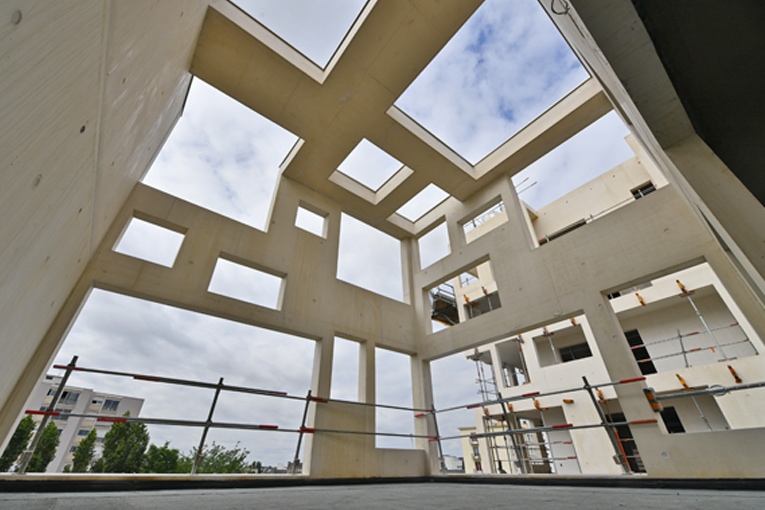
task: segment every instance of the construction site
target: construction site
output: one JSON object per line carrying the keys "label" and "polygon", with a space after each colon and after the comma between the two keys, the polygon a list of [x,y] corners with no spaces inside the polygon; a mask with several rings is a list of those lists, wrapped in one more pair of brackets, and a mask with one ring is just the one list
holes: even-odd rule
{"label": "construction site", "polygon": [[[481,13],[483,0],[368,0],[324,65],[318,65],[234,2],[223,0],[116,0],[59,2],[10,0],[0,4],[0,141],[0,211],[5,219],[0,227],[0,444],[3,449],[25,413],[46,421],[133,422],[199,430],[201,452],[209,430],[247,430],[293,437],[297,445],[288,476],[218,478],[190,475],[25,475],[26,456],[15,473],[0,474],[1,505],[57,504],[79,509],[132,503],[166,508],[237,507],[237,496],[221,488],[281,487],[289,501],[341,508],[346,483],[396,483],[367,487],[379,505],[411,508],[420,497],[439,509],[500,502],[502,484],[512,485],[518,503],[548,492],[547,508],[567,508],[567,490],[601,508],[613,508],[613,496],[653,503],[654,508],[686,508],[701,501],[713,507],[754,508],[765,470],[755,446],[765,440],[765,190],[760,173],[763,101],[761,6],[741,0],[726,2],[724,17],[717,2],[549,0],[531,2],[569,48],[587,76],[494,149],[471,161],[410,116],[397,101],[465,25]],[[172,376],[135,366],[128,371],[90,365],[86,358],[51,365],[91,295],[101,291],[305,339],[313,349],[309,384],[301,395],[250,385]],[[258,228],[147,184],[145,178],[186,108],[190,86],[198,80],[296,136],[280,163],[264,227]],[[102,396],[61,411],[68,376],[83,373],[210,391],[203,420],[101,413]],[[527,191],[553,184],[522,181],[517,176],[604,118],[619,119],[628,155],[543,206],[531,206]],[[401,297],[396,299],[345,280],[339,268],[348,217],[388,237],[399,251]],[[218,396],[229,393],[293,401],[302,414],[296,423],[236,422],[215,418]],[[431,365],[455,355],[475,369],[475,399],[438,407]],[[405,357],[411,378],[411,404],[392,404],[379,397],[377,358],[385,350]],[[124,238],[138,222],[171,233],[179,241],[163,264],[120,249]],[[275,290],[269,302],[221,291],[215,280],[226,266],[253,274]],[[364,146],[395,159],[395,169],[371,184],[347,170],[347,159]],[[354,399],[333,397],[339,338],[358,348]],[[182,488],[211,490],[194,503],[175,495],[159,502],[134,490]],[[43,404],[28,410],[33,388],[54,368],[60,373]],[[128,490],[119,501],[30,493]],[[411,425],[394,432],[379,424],[379,409],[405,413]],[[407,208],[412,200],[435,189],[439,198],[415,215]],[[461,450],[465,473],[455,474],[447,444]],[[469,413],[457,431],[443,426],[453,412]],[[379,446],[380,436],[411,441],[411,448]],[[362,260],[366,272],[376,272],[371,255]],[[438,256],[425,247],[437,235]]]}

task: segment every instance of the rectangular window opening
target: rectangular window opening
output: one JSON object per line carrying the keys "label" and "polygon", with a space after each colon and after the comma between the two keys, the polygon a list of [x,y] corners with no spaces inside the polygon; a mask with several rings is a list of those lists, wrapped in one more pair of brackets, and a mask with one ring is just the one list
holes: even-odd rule
{"label": "rectangular window opening", "polygon": [[449,197],[447,193],[436,185],[431,183],[413,197],[396,211],[399,215],[414,223],[427,213],[439,205]]}
{"label": "rectangular window opening", "polygon": [[531,382],[526,361],[523,350],[523,340],[520,335],[509,339],[501,341],[496,344],[501,366],[502,378],[502,384],[505,388],[509,388],[526,384]]}
{"label": "rectangular window opening", "polygon": [[304,204],[298,205],[296,216],[295,225],[299,228],[322,238],[326,238],[327,213],[319,212],[319,210]]}
{"label": "rectangular window opening", "polygon": [[500,199],[499,202],[490,204],[489,206],[483,209],[471,218],[463,222],[462,225],[467,244],[490,232],[504,223],[507,222],[508,218],[504,202]]}
{"label": "rectangular window opening", "polygon": [[400,301],[404,301],[403,288],[403,271],[401,261],[401,241],[373,227],[346,214],[342,213],[337,264],[337,278],[377,294]]}
{"label": "rectangular window opening", "polygon": [[[387,405],[411,408],[413,404],[412,396],[411,359],[408,355],[381,348],[375,348],[375,370],[376,376],[375,387],[377,403]],[[408,410],[389,409],[378,407],[376,411],[376,432],[402,434],[414,434],[414,423],[413,412]],[[408,438],[384,436],[376,436],[376,448],[392,448],[407,449],[416,447],[413,438]]]}
{"label": "rectangular window opening", "polygon": [[756,334],[742,318],[735,316],[733,311],[738,309],[708,263],[703,263],[607,294],[609,302],[619,321],[636,362],[642,374],[647,375],[655,373],[667,372],[758,355],[761,343]]}
{"label": "rectangular window opening", "polygon": [[359,342],[338,337],[335,337],[333,354],[330,398],[335,399],[357,402],[360,400],[359,389],[359,374],[360,346]]}
{"label": "rectangular window opening", "polygon": [[[730,427],[714,396],[710,394],[700,394],[693,396],[674,398],[665,402],[672,404],[664,407],[660,414],[669,434],[729,430]],[[701,387],[692,389],[705,389]]]}
{"label": "rectangular window opening", "polygon": [[174,263],[184,239],[184,234],[135,217],[132,217],[114,248],[115,252],[167,267],[173,267]]}
{"label": "rectangular window opening", "polygon": [[220,90],[194,76],[191,83],[181,116],[143,179],[144,184],[260,230],[266,229],[272,196],[279,178],[281,164],[299,142],[298,137]]}
{"label": "rectangular window opening", "polygon": [[437,226],[426,233],[417,239],[418,247],[420,258],[420,268],[425,268],[438,261],[450,254],[450,249],[448,233],[446,222],[442,222]]}
{"label": "rectangular window opening", "polygon": [[656,178],[662,172],[654,163],[644,158],[638,159],[627,141],[631,136],[627,127],[615,112],[611,111],[515,175],[513,179],[533,239],[540,246],[567,235],[582,227],[634,202],[657,189]]}
{"label": "rectangular window opening", "polygon": [[103,404],[101,408],[101,411],[106,412],[113,412],[117,411],[119,405],[119,401],[118,400],[106,399]]}
{"label": "rectangular window opening", "polygon": [[541,332],[534,336],[533,340],[541,367],[571,362],[592,357],[592,352],[580,322],[573,318],[566,321],[558,322],[542,328]]}
{"label": "rectangular window opening", "polygon": [[[467,359],[465,353],[456,353],[430,362],[433,393],[433,402],[436,409],[442,409],[454,406],[456,411],[438,414],[438,426],[441,436],[461,435],[470,433],[465,429],[475,427],[475,409],[466,409],[465,404],[481,401],[481,397],[476,394],[477,387],[476,380],[476,366],[474,362]],[[443,453],[465,458],[465,472],[473,472],[474,464],[469,454],[465,455],[462,448],[461,441],[442,441]]]}
{"label": "rectangular window opening", "polygon": [[667,429],[668,433],[672,434],[679,433],[684,433],[685,429],[683,426],[678,414],[674,407],[664,407],[660,414],[663,421]]}
{"label": "rectangular window opening", "polygon": [[208,291],[217,294],[276,310],[280,309],[284,280],[284,276],[280,276],[231,261],[224,258],[219,258],[214,269]]}
{"label": "rectangular window opening", "polygon": [[[488,260],[465,270],[454,277],[440,282],[427,290],[430,307],[432,325],[447,327],[458,324],[492,311],[501,308],[501,303],[496,283],[493,277],[491,262]],[[437,331],[435,326],[432,331]]]}
{"label": "rectangular window opening", "polygon": [[640,186],[632,189],[631,192],[634,198],[637,200],[644,197],[644,196],[657,190],[655,186],[650,180]]}

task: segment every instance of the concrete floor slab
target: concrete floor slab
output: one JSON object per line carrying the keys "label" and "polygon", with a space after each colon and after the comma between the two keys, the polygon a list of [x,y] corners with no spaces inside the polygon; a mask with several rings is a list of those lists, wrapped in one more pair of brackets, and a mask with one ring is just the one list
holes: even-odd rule
{"label": "concrete floor slab", "polygon": [[471,484],[422,483],[418,484],[384,484],[279,488],[87,493],[0,493],[0,509],[36,510],[40,509],[75,510],[153,510],[198,509],[235,510],[269,508],[309,509],[326,508],[339,509],[431,509],[500,508],[510,506],[540,510],[570,509],[578,506],[592,510],[647,508],[654,510],[674,510],[735,508],[741,510],[763,508],[763,493],[758,491],[728,491],[634,488],[613,488]]}

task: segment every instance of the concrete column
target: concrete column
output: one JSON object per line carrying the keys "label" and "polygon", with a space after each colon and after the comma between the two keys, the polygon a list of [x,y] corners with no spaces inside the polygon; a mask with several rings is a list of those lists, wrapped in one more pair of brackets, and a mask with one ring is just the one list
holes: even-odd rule
{"label": "concrete column", "polygon": [[457,219],[448,215],[446,219],[450,253],[454,253],[458,251],[467,244],[463,226],[458,223]]}
{"label": "concrete column", "polygon": [[[604,295],[591,292],[581,297],[585,314],[610,380],[615,381],[642,376],[615,313]],[[646,385],[643,383],[620,384],[614,388],[626,420],[656,419],[658,415],[653,412],[642,390]],[[658,424],[643,424],[630,427],[637,445],[647,469],[650,463],[649,458],[658,457],[660,453],[652,447],[661,443],[662,434]]]}
{"label": "concrete column", "polygon": [[359,379],[358,396],[360,402],[371,403],[376,403],[376,352],[375,343],[371,341],[360,342],[359,359]]}
{"label": "concrete column", "polygon": [[748,190],[706,144],[695,134],[666,149],[666,154],[695,193],[703,202],[700,207],[708,210],[711,222],[717,222],[721,228],[719,233],[729,246],[761,293],[765,295],[765,252],[762,241],[765,237],[765,208]]}
{"label": "concrete column", "polygon": [[[413,408],[430,409],[433,405],[433,392],[430,362],[423,359],[419,356],[411,356],[413,400]],[[416,442],[419,449],[425,451],[427,458],[427,466],[429,470],[429,475],[438,474],[440,469],[439,453],[437,443],[418,438]],[[415,422],[415,434],[432,436],[436,435],[433,419],[430,415],[426,417],[417,418]]]}
{"label": "concrete column", "polygon": [[420,262],[419,251],[416,239],[410,237],[400,241],[401,251],[402,274],[403,282],[403,301],[408,304],[415,304],[418,300],[414,294],[418,290],[414,288],[413,273],[419,270]]}
{"label": "concrete column", "polygon": [[[311,384],[312,396],[322,398],[329,398],[331,389],[332,369],[332,364],[334,348],[334,336],[330,333],[316,342]],[[315,460],[324,458],[317,450],[318,445],[314,434],[308,434],[305,439],[303,473],[311,475],[322,473],[319,460],[314,467]],[[307,427],[314,427],[320,419],[320,415],[325,412],[323,404],[314,403],[309,405],[309,410],[306,422]]]}

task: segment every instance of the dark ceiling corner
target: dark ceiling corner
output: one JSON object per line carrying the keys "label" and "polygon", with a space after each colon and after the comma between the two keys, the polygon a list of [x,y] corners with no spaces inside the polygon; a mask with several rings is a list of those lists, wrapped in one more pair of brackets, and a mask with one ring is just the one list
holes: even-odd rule
{"label": "dark ceiling corner", "polygon": [[765,205],[765,84],[765,2],[758,0],[632,0],[635,8],[643,23],[696,131],[761,203]]}

